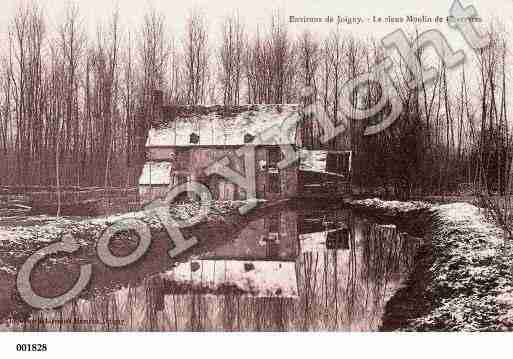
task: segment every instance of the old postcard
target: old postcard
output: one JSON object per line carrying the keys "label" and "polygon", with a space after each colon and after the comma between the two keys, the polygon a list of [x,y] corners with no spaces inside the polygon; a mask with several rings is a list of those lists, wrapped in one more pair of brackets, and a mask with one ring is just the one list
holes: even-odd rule
{"label": "old postcard", "polygon": [[44,336],[30,337],[28,332],[62,332],[58,338],[73,337],[73,333],[196,332],[501,332],[513,330],[513,136],[510,112],[512,61],[511,55],[513,2],[504,0],[362,1],[196,1],[4,0],[0,23],[0,332],[20,335],[4,349],[10,353],[41,352],[57,354],[58,348]]}

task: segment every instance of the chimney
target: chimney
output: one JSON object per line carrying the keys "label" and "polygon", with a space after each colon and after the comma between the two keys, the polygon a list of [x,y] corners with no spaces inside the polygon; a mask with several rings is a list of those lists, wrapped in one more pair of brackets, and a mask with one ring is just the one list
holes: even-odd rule
{"label": "chimney", "polygon": [[153,116],[154,120],[158,123],[162,121],[163,119],[163,91],[159,90],[154,90],[153,93]]}
{"label": "chimney", "polygon": [[159,90],[154,90],[153,95],[153,104],[154,108],[158,110],[162,108],[163,106],[163,91]]}

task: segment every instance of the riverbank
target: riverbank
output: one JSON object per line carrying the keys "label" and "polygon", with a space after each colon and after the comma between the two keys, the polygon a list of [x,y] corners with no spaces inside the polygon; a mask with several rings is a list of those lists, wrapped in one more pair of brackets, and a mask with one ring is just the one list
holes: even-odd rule
{"label": "riverbank", "polygon": [[425,242],[417,254],[414,269],[402,287],[387,304],[381,330],[386,331],[396,330],[413,331],[507,331],[513,329],[513,283],[512,279],[513,251],[512,245],[505,238],[502,231],[487,218],[484,210],[467,203],[456,203],[440,205],[432,205],[421,202],[382,201],[377,199],[353,201],[351,205],[361,210],[367,210],[401,223],[413,221],[424,227],[411,226],[424,234]]}

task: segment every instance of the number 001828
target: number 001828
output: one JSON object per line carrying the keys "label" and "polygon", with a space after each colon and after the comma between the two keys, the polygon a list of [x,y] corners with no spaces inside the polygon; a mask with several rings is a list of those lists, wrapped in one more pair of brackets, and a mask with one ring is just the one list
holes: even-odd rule
{"label": "number 001828", "polygon": [[43,352],[47,351],[47,344],[17,344],[16,346],[16,350],[19,352]]}

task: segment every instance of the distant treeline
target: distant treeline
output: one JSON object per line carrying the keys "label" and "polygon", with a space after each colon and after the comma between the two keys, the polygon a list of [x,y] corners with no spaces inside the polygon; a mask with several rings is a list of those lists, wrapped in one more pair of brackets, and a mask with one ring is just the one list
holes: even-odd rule
{"label": "distant treeline", "polygon": [[[107,22],[99,24],[93,37],[84,26],[79,8],[70,4],[55,31],[50,31],[46,16],[36,3],[20,6],[10,20],[7,41],[0,54],[0,184],[68,186],[111,186],[120,187],[136,185],[144,156],[145,137],[154,114],[153,97],[155,88],[163,90],[165,103],[190,105],[212,103],[235,105],[246,103],[319,103],[331,119],[340,118],[341,88],[346,81],[368,71],[385,56],[377,41],[361,40],[338,29],[323,37],[308,31],[293,36],[284,17],[278,13],[271,15],[268,23],[250,33],[238,14],[230,14],[216,23],[208,22],[204,13],[196,8],[190,12],[182,35],[176,36],[167,30],[165,14],[152,10],[145,14],[140,28],[123,28],[120,24],[120,14],[116,11]],[[455,191],[460,183],[470,183],[492,190],[505,189],[508,185],[511,157],[511,139],[508,126],[506,92],[508,55],[506,39],[502,32],[491,26],[481,30],[491,38],[491,45],[477,54],[476,66],[458,68],[458,75],[449,77],[443,63],[429,60],[440,72],[433,84],[410,89],[407,84],[414,76],[398,56],[392,77],[405,107],[401,117],[392,127],[375,136],[362,136],[365,121],[351,121],[350,132],[355,153],[354,183],[366,187],[381,187],[406,196],[416,193],[437,193]],[[381,88],[371,84],[354,93],[351,100],[356,106],[370,106],[380,100]],[[315,122],[302,133],[312,147],[342,148],[348,137],[335,139],[326,144],[318,144]],[[313,94],[304,100],[299,94],[306,85],[314,88]],[[378,122],[387,114],[385,110],[368,121]],[[424,61],[424,51],[418,50],[416,56]],[[473,77],[472,87],[466,80]]]}

